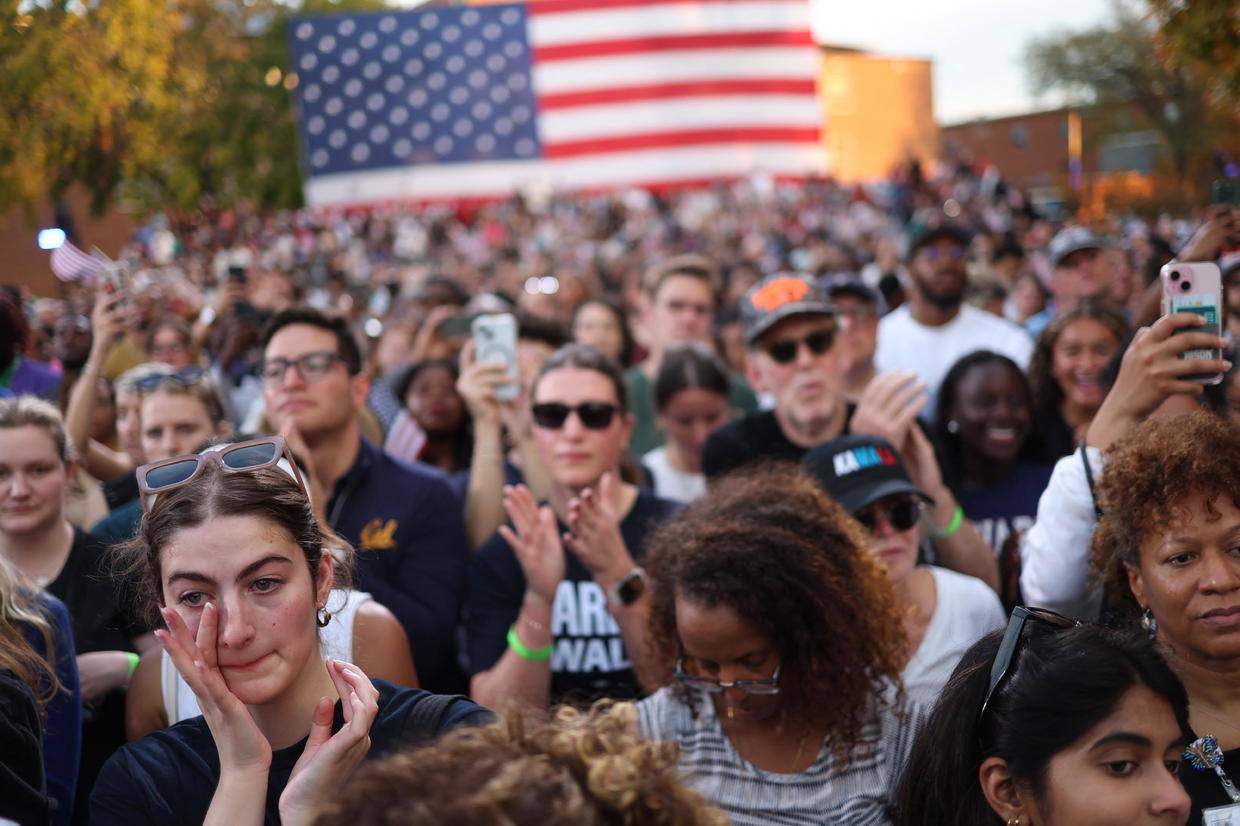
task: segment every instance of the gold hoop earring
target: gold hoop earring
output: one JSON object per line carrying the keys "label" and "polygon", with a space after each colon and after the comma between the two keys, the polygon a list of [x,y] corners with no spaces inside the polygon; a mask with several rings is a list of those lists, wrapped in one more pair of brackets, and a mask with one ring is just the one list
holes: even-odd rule
{"label": "gold hoop earring", "polygon": [[316,613],[316,624],[318,628],[326,627],[330,622],[332,618],[332,614],[325,606],[318,609]]}
{"label": "gold hoop earring", "polygon": [[1007,826],[1020,826],[1021,820],[1019,816],[1015,816],[1007,821]]}

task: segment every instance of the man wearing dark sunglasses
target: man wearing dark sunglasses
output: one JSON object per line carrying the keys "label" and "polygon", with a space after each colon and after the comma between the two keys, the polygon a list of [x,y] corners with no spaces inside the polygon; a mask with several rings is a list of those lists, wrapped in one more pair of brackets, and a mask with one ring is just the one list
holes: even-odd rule
{"label": "man wearing dark sunglasses", "polygon": [[371,384],[362,372],[361,353],[345,321],[302,306],[276,313],[262,335],[263,359],[260,373],[267,417],[277,431],[305,443],[313,478],[325,494],[324,512],[331,527],[347,539],[357,551],[356,588],[367,592],[394,613],[406,631],[421,684],[426,688],[459,691],[453,653],[453,634],[464,593],[468,548],[459,503],[443,472],[422,464],[414,466],[392,458],[362,436],[358,418]]}
{"label": "man wearing dark sunglasses", "polygon": [[972,237],[964,227],[951,223],[923,227],[910,240],[908,269],[913,285],[908,301],[880,320],[875,361],[878,371],[912,370],[926,383],[930,397],[924,410],[933,410],[937,390],[948,370],[960,357],[979,349],[992,350],[1010,358],[1024,370],[1032,353],[1032,338],[1016,324],[965,303],[968,253]]}
{"label": "man wearing dark sunglasses", "polygon": [[835,308],[809,276],[782,272],[765,278],[744,295],[739,313],[747,346],[747,374],[753,387],[774,397],[775,409],[756,413],[733,421],[712,433],[704,448],[703,469],[708,478],[762,459],[800,460],[807,449],[845,433],[853,409],[844,402],[841,352],[837,345],[838,321]]}
{"label": "man wearing dark sunglasses", "polygon": [[[873,435],[844,436],[810,450],[801,463],[831,497],[850,513],[868,533],[871,551],[884,566],[900,598],[909,606],[905,626],[913,651],[901,675],[907,691],[914,697],[934,701],[963,653],[985,634],[1004,625],[1004,611],[994,591],[984,581],[943,567],[919,564],[924,513],[935,508],[937,499],[915,484],[902,457],[890,443]],[[936,551],[952,550],[944,546],[974,539],[989,553],[971,525],[957,525],[950,536],[932,533]]]}

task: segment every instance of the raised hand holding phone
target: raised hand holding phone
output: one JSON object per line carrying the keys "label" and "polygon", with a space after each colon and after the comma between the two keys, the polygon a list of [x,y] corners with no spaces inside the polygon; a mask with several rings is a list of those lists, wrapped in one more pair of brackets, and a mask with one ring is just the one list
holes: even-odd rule
{"label": "raised hand holding phone", "polygon": [[[1180,263],[1174,262],[1163,267],[1159,273],[1163,291],[1162,309],[1164,317],[1181,312],[1197,314],[1205,321],[1201,326],[1179,328],[1171,334],[1179,334],[1191,329],[1219,337],[1222,332],[1223,303],[1221,273],[1215,263]],[[1221,347],[1199,347],[1185,350],[1179,354],[1179,358],[1207,361],[1218,361],[1222,359]],[[1182,379],[1213,385],[1222,381],[1223,373],[1214,371],[1184,375]]]}

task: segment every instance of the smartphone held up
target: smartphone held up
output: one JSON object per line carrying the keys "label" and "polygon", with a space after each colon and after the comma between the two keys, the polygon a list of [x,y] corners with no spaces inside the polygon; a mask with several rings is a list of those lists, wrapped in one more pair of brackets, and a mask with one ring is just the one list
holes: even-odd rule
{"label": "smartphone held up", "polygon": [[502,401],[511,401],[519,395],[517,351],[517,325],[515,317],[509,313],[479,315],[474,318],[471,325],[475,351],[475,359],[479,362],[500,362],[507,365],[509,378],[508,382],[496,388],[496,398]]}
{"label": "smartphone held up", "polygon": [[[1222,335],[1221,320],[1224,316],[1221,275],[1218,266],[1213,263],[1183,263],[1173,262],[1161,268],[1160,277],[1162,288],[1162,310],[1164,315],[1182,312],[1194,313],[1205,319],[1205,324],[1199,327],[1184,328],[1176,332],[1203,332],[1218,336]],[[1216,348],[1190,349],[1181,354],[1180,359],[1218,360],[1222,358],[1222,352]],[[1221,373],[1190,374],[1186,379],[1211,385],[1220,383],[1224,377]]]}

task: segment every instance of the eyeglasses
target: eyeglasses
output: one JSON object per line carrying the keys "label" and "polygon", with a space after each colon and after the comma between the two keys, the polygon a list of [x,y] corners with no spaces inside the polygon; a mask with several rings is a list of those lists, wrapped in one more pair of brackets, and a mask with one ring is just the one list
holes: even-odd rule
{"label": "eyeglasses", "polygon": [[293,367],[303,382],[315,382],[325,378],[336,362],[343,360],[339,354],[325,351],[305,354],[295,359],[271,358],[264,361],[261,368],[261,374],[265,382],[282,382],[289,368]]}
{"label": "eyeglasses", "polygon": [[853,517],[871,533],[876,530],[880,516],[896,531],[905,531],[917,525],[921,519],[923,503],[917,499],[901,497],[893,500],[879,500],[859,510]]}
{"label": "eyeglasses", "polygon": [[991,669],[988,689],[978,715],[978,722],[981,722],[997,690],[1009,672],[1027,620],[1032,619],[1046,623],[1056,628],[1063,629],[1079,626],[1080,622],[1047,609],[1022,606],[1015,606],[1012,611],[1004,634]]}
{"label": "eyeglasses", "polygon": [[590,401],[573,407],[559,402],[547,402],[534,404],[531,409],[534,421],[538,426],[549,429],[560,429],[565,423],[570,412],[575,412],[584,427],[591,429],[600,430],[609,427],[615,415],[619,412],[619,408],[612,403]]}
{"label": "eyeglasses", "polygon": [[756,695],[774,695],[780,693],[779,679],[782,662],[777,666],[771,678],[750,680],[722,681],[707,677],[690,674],[685,671],[683,665],[683,658],[677,658],[673,677],[688,687],[714,694],[720,693],[729,688],[736,688],[746,693]]}
{"label": "eyeglasses", "polygon": [[282,435],[276,435],[237,443],[221,449],[175,457],[141,466],[136,472],[144,512],[150,508],[150,497],[188,485],[204,473],[208,464],[216,464],[224,473],[237,473],[250,472],[278,466],[282,458],[288,459],[293,475],[303,494],[309,497],[305,482]]}
{"label": "eyeglasses", "polygon": [[801,344],[805,345],[814,356],[822,355],[831,350],[835,337],[835,330],[820,330],[809,334],[801,339],[786,339],[773,342],[765,348],[768,355],[776,362],[780,364],[788,364],[796,359]]}
{"label": "eyeglasses", "polygon": [[155,391],[166,381],[171,381],[184,386],[190,386],[199,382],[206,373],[206,369],[199,367],[189,367],[174,371],[161,371],[143,377],[134,382],[138,392],[147,393]]}

